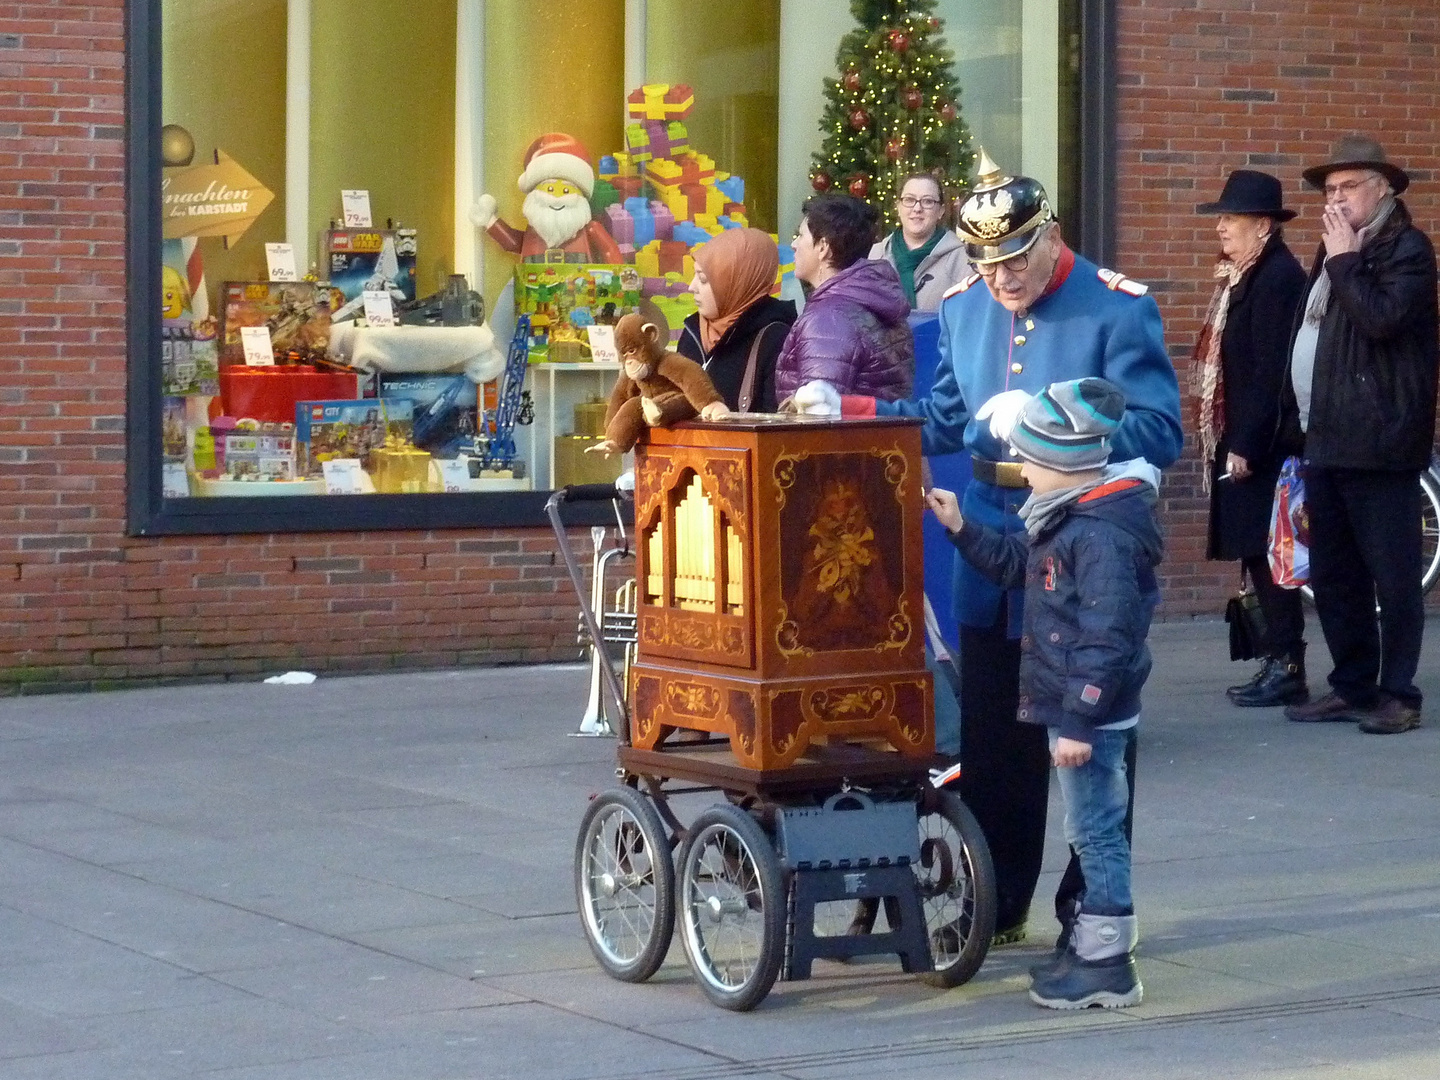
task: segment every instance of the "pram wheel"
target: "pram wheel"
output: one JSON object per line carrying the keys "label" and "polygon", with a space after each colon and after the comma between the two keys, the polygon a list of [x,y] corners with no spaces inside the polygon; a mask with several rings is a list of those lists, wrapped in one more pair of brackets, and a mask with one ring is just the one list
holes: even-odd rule
{"label": "pram wheel", "polygon": [[958,986],[972,978],[984,961],[994,930],[996,903],[993,867],[985,838],[974,816],[955,793],[944,790],[932,790],[923,795],[918,822],[921,845],[920,861],[913,865],[918,881],[935,969],[920,976],[927,984],[942,988]]}
{"label": "pram wheel", "polygon": [[733,805],[715,805],[702,812],[693,823],[681,854],[678,903],[682,938],[691,967],[707,997],[716,1005],[734,1011],[749,1011],[767,995],[778,976],[783,958],[786,897],[779,861],[768,838],[750,815]]}
{"label": "pram wheel", "polygon": [[640,982],[652,976],[666,958],[674,927],[674,870],[667,834],[650,800],[629,788],[616,788],[601,793],[590,802],[583,818],[575,850],[574,871],[577,902],[587,941],[597,960],[609,975],[621,981]]}

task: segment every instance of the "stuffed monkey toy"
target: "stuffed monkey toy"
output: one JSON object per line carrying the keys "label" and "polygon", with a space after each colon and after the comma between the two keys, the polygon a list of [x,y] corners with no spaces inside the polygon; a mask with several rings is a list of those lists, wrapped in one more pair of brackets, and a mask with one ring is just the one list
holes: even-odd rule
{"label": "stuffed monkey toy", "polygon": [[729,410],[701,365],[661,346],[661,327],[634,313],[623,316],[615,327],[615,341],[624,369],[610,397],[606,415],[606,437],[586,451],[609,455],[630,451],[646,427],[665,426],[697,416],[710,421],[729,415]]}

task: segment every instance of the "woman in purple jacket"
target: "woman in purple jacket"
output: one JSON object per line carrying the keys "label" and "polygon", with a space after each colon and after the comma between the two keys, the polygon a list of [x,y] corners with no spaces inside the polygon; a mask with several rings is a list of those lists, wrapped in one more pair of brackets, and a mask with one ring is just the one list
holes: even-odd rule
{"label": "woman in purple jacket", "polygon": [[873,241],[879,214],[864,202],[846,195],[828,194],[809,199],[794,243],[796,276],[812,289],[805,305],[784,343],[776,368],[776,398],[782,402],[808,381],[825,380],[841,394],[859,394],[891,401],[910,397],[915,367],[913,339],[907,320],[910,308],[895,269],[889,262],[866,259]]}

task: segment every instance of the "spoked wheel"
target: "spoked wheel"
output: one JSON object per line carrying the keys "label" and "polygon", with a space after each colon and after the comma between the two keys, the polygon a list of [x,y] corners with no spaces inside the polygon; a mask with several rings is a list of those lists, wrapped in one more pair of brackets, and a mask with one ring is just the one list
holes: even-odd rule
{"label": "spoked wheel", "polygon": [[591,951],[608,974],[620,981],[641,982],[653,975],[666,957],[674,929],[674,868],[666,832],[652,804],[630,787],[607,790],[591,801],[583,817],[574,857],[575,889],[582,923]]}
{"label": "spoked wheel", "polygon": [[989,848],[977,822],[958,795],[946,790],[928,790],[922,800],[918,824],[921,844],[920,862],[912,865],[917,876],[935,969],[921,976],[930,986],[955,987],[969,980],[981,967],[994,932],[996,905],[994,873]]}
{"label": "spoked wheel", "polygon": [[689,962],[707,997],[722,1008],[745,1012],[759,1003],[773,987],[783,959],[786,897],[780,865],[771,843],[754,819],[736,806],[716,804],[696,817],[680,857],[678,904],[682,938]]}
{"label": "spoked wheel", "polygon": [[[1420,473],[1421,499],[1422,565],[1422,593],[1428,594],[1440,578],[1440,481],[1433,470]],[[1313,604],[1314,598],[1310,585],[1306,584],[1301,589],[1303,597]]]}

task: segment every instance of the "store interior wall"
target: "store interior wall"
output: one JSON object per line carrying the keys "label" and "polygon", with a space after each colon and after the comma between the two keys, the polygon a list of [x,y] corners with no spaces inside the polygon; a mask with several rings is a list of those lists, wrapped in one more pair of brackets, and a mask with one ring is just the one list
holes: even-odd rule
{"label": "store interior wall", "polygon": [[213,161],[213,151],[221,149],[276,195],[248,232],[229,250],[219,239],[205,240],[202,247],[212,304],[224,279],[248,280],[265,274],[264,242],[285,238],[285,132],[286,0],[165,0],[162,9],[162,123],[183,125],[195,141],[195,164]]}

